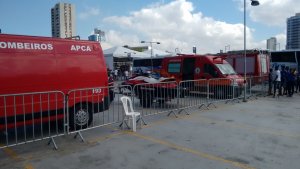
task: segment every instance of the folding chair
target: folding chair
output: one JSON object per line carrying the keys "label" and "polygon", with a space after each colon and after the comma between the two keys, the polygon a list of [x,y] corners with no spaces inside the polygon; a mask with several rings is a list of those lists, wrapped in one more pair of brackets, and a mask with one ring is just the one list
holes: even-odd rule
{"label": "folding chair", "polygon": [[[132,100],[127,96],[122,96],[120,99],[123,105],[124,110],[125,114],[125,115],[121,124],[119,126],[121,127],[124,123],[129,129],[129,127],[126,121],[130,119],[131,116],[132,120],[132,127],[134,132],[136,132],[136,120],[138,116],[141,116],[139,112],[135,112],[133,109]],[[141,119],[140,121],[140,127],[141,125]]]}

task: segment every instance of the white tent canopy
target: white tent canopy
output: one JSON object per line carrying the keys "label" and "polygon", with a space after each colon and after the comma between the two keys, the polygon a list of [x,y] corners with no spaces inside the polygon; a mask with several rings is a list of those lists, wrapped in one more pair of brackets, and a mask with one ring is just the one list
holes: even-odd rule
{"label": "white tent canopy", "polygon": [[[104,50],[104,55],[106,62],[107,67],[112,70],[114,70],[114,66],[113,68],[114,62],[114,58],[126,58],[129,56],[132,58],[151,58],[151,49],[143,52],[140,52],[123,47],[117,46]],[[162,58],[166,57],[171,56],[174,54],[170,53],[155,49],[153,49],[152,52],[152,58]]]}
{"label": "white tent canopy", "polygon": [[104,50],[104,54],[106,65],[110,70],[114,70],[114,58],[127,58],[129,56],[133,58],[149,58],[151,57],[150,54],[145,53],[132,50],[124,47],[117,46]]}
{"label": "white tent canopy", "polygon": [[[154,49],[153,48],[152,53],[153,58],[160,57],[166,57],[171,56],[174,54],[166,52],[160,50]],[[142,52],[145,53],[146,53],[150,55],[151,57],[151,49],[146,51]]]}
{"label": "white tent canopy", "polygon": [[151,57],[150,54],[145,53],[132,50],[124,47],[120,47],[116,46],[117,47],[114,47],[104,50],[104,56],[107,57],[111,57],[124,58],[129,56],[129,55],[134,58],[149,58]]}

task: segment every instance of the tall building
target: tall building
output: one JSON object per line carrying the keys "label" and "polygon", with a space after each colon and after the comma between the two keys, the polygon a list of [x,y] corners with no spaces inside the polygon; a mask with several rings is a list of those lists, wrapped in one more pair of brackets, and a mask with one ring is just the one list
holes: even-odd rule
{"label": "tall building", "polygon": [[300,13],[296,13],[296,15],[291,17],[287,19],[287,42],[286,49],[300,49]]}
{"label": "tall building", "polygon": [[100,30],[100,29],[95,28],[94,30],[94,34],[90,35],[88,38],[88,40],[93,41],[97,41],[101,42],[105,41],[105,32]]}
{"label": "tall building", "polygon": [[69,37],[76,36],[76,31],[75,12],[75,7],[73,4],[63,3],[58,3],[52,8],[51,9],[51,17],[52,33],[52,37],[56,37],[65,38]]}
{"label": "tall building", "polygon": [[271,51],[276,51],[277,39],[274,37],[270,37],[272,38],[267,39],[267,49]]}

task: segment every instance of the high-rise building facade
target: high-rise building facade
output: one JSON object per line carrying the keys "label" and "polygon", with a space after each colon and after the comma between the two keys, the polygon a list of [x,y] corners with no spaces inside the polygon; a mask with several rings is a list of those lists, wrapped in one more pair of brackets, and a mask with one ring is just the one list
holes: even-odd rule
{"label": "high-rise building facade", "polygon": [[88,40],[93,41],[97,41],[101,42],[105,41],[105,32],[100,30],[100,29],[95,28],[94,30],[94,34],[90,35],[88,38]]}
{"label": "high-rise building facade", "polygon": [[73,4],[63,3],[58,3],[52,8],[51,9],[51,17],[52,33],[52,37],[56,37],[65,38],[69,37],[76,36],[76,31],[75,12],[75,7]]}
{"label": "high-rise building facade", "polygon": [[270,39],[267,39],[267,49],[271,51],[276,51],[276,49],[277,41],[275,37],[271,37]]}
{"label": "high-rise building facade", "polygon": [[296,13],[296,15],[291,17],[287,19],[287,40],[286,49],[300,49],[300,13]]}

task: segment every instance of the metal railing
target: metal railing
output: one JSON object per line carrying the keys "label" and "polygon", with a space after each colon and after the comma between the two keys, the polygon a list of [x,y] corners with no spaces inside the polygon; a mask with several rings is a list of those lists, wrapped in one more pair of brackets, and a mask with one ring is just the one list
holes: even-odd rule
{"label": "metal railing", "polygon": [[65,96],[63,92],[57,91],[50,91],[48,92],[24,93],[18,94],[4,95],[0,95],[0,111],[1,115],[0,120],[0,132],[1,130],[0,139],[0,148],[3,148],[27,143],[41,140],[48,139],[53,142],[55,147],[56,147],[55,143],[53,138],[62,135],[66,133],[65,127],[66,123],[65,118]]}
{"label": "metal railing", "polygon": [[[75,133],[80,135],[83,142],[84,140],[80,132],[83,131],[116,123],[120,123],[124,117],[122,105],[120,101],[120,97],[122,96],[124,91],[120,91],[118,86],[109,86],[107,87],[102,87],[79,89],[73,90],[68,92],[67,97],[67,113],[69,121],[68,122],[69,127],[68,128],[68,133],[70,134]],[[131,86],[124,86],[127,90],[131,91]]]}
{"label": "metal railing", "polygon": [[181,93],[181,89],[178,86],[176,82],[172,81],[172,82],[150,83],[139,84],[134,86],[132,92],[133,99],[135,104],[134,103],[134,108],[142,114],[142,116],[146,116],[163,113],[167,112],[172,113],[178,108],[177,105],[177,95]]}
{"label": "metal railing", "polygon": [[268,85],[269,81],[268,76],[252,76],[247,78],[248,86],[247,85],[248,93],[248,98],[257,98],[257,96],[264,96],[268,95]]}
{"label": "metal railing", "polygon": [[42,140],[49,139],[49,144],[52,142],[57,150],[57,147],[54,141],[55,137],[74,133],[78,135],[84,140],[81,134],[82,131],[117,123],[122,123],[124,116],[123,109],[120,97],[124,95],[130,96],[133,102],[134,110],[141,113],[143,122],[143,117],[148,116],[165,113],[175,115],[184,111],[188,114],[187,109],[207,107],[217,102],[237,100],[243,96],[243,91],[249,97],[266,96],[268,89],[268,81],[267,77],[249,77],[246,84],[247,86],[245,91],[242,83],[243,79],[212,79],[208,80],[204,79],[183,81],[178,83],[173,81],[172,82],[152,83],[139,84],[134,86],[126,85],[120,85],[79,89],[72,90],[65,94],[60,91],[55,91],[31,93],[26,93],[6,95],[0,95],[0,148],[3,148]]}
{"label": "metal railing", "polygon": [[180,82],[178,86],[184,89],[183,93],[177,98],[178,102],[178,106],[179,112],[184,111],[186,111],[186,109],[193,108],[197,107],[200,108],[203,106],[207,106],[210,97],[209,94],[209,81],[205,79],[200,79],[202,80],[189,80]]}

